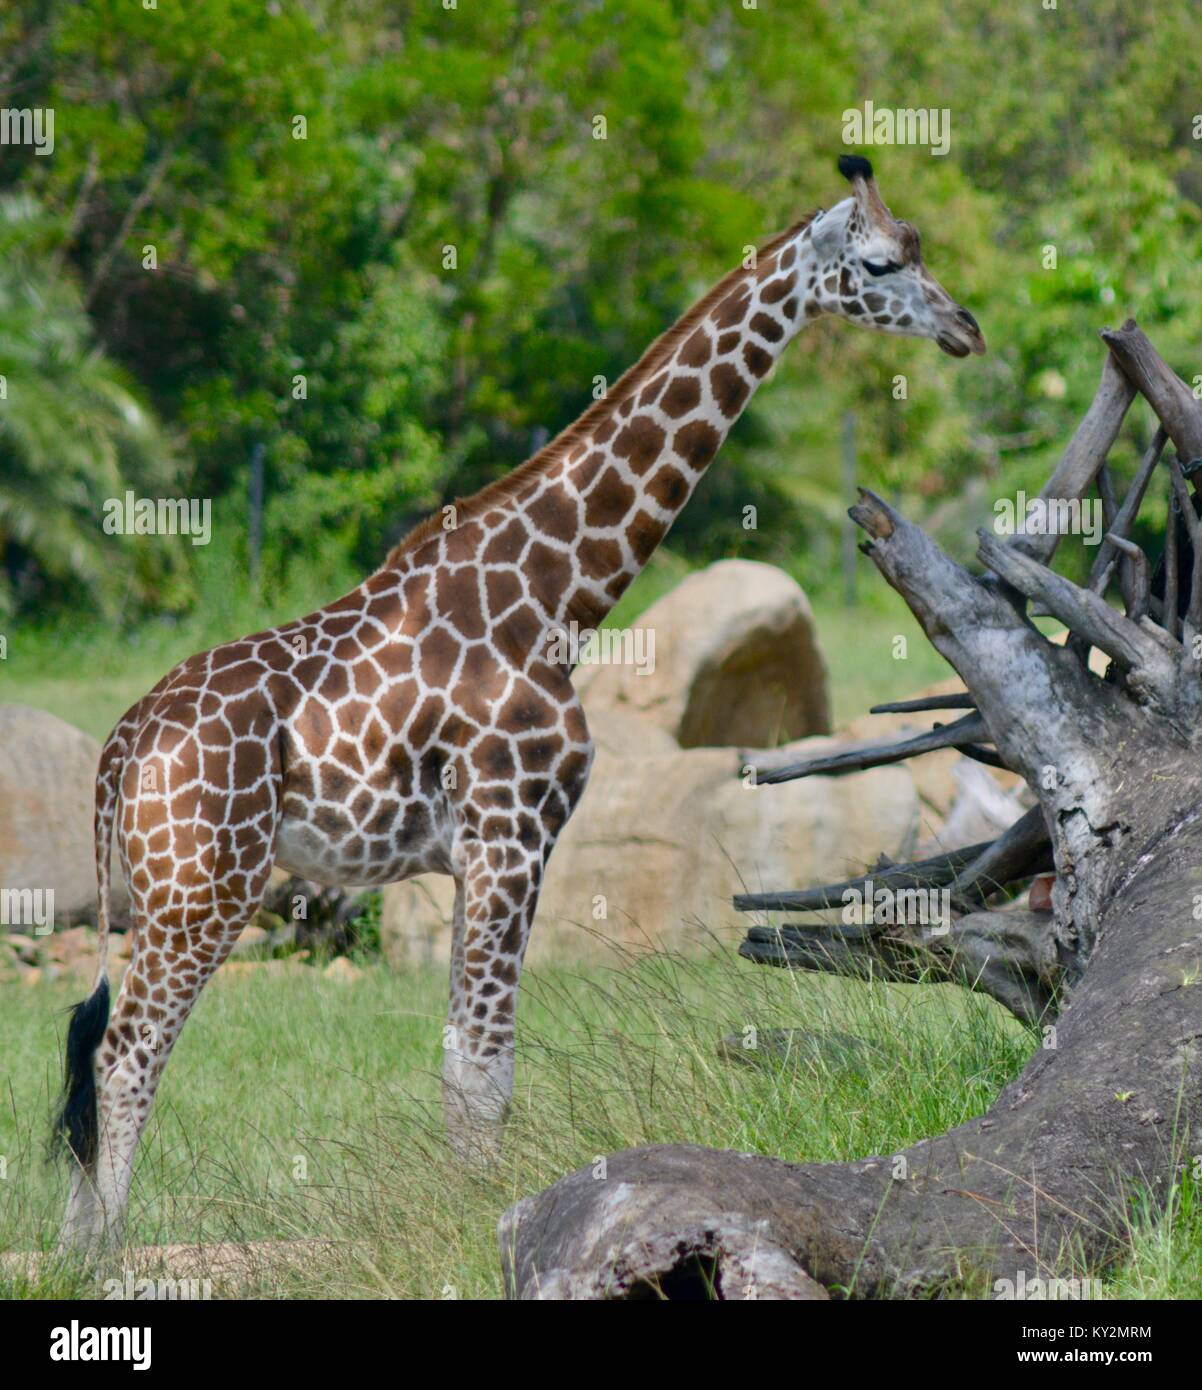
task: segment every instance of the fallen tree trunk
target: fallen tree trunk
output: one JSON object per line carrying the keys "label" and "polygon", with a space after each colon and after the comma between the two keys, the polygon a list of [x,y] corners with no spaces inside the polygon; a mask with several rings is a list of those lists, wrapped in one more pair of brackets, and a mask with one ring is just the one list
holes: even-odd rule
{"label": "fallen tree trunk", "polygon": [[[1128,617],[1044,567],[1053,546],[981,537],[982,578],[966,572],[882,501],[865,493],[851,514],[872,539],[866,550],[961,677],[1000,757],[1035,790],[1055,859],[1054,915],[973,912],[956,923],[968,950],[990,965],[990,938],[1012,931],[1039,987],[1051,975],[1068,986],[1068,998],[1033,1058],[985,1115],[904,1151],[841,1164],[791,1164],[761,1156],[668,1145],[625,1151],[576,1173],[509,1209],[499,1225],[503,1267],[510,1295],[531,1298],[918,1296],[959,1284],[986,1294],[1001,1280],[1069,1278],[1097,1271],[1124,1249],[1133,1194],[1163,1205],[1180,1167],[1194,1152],[1202,1102],[1202,923],[1194,914],[1202,895],[1202,783],[1199,664],[1188,620],[1181,642],[1142,613]],[[1026,617],[1028,599],[1065,621],[1078,643],[1063,648],[1046,640]],[[861,947],[881,944],[873,930],[824,928],[854,966]],[[1060,469],[1075,493],[1098,471],[1092,446]],[[1106,432],[1126,406],[1108,366]],[[1112,678],[1095,677],[1086,663],[1092,645],[1112,657]],[[1039,839],[1032,819],[1007,842],[1030,852]]]}
{"label": "fallen tree trunk", "polygon": [[793,1165],[758,1156],[666,1145],[610,1156],[604,1181],[584,1169],[507,1212],[500,1237],[509,1288],[518,1296],[572,1298],[697,1295],[706,1280],[724,1297],[820,1297],[829,1288],[867,1297],[930,1294],[951,1280],[978,1280],[985,1291],[999,1279],[1071,1277],[1097,1267],[1122,1245],[1127,1220],[1124,1198],[1144,1184],[1162,1202],[1177,1166],[1189,1153],[1190,1119],[1197,1120],[1202,1049],[1202,932],[1191,911],[1202,847],[1202,816],[1196,810],[1155,831],[1146,857],[1138,853],[1099,921],[1099,947],[1050,1047],[1041,1050],[985,1116],[903,1152],[841,1165]]}

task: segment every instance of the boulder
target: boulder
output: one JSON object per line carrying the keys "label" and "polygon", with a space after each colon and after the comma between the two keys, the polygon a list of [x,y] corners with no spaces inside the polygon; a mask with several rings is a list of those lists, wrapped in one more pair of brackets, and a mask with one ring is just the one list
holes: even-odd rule
{"label": "boulder", "polygon": [[324,977],[338,982],[347,983],[354,982],[362,977],[363,971],[345,956],[336,956],[323,970]]}
{"label": "boulder", "polygon": [[741,560],[723,560],[689,576],[644,612],[635,625],[649,635],[644,661],[584,665],[577,670],[576,683],[590,720],[620,713],[639,715],[641,726],[653,724],[681,748],[748,745],[769,746],[831,729],[826,667],[820,651],[812,610],[801,587],[776,566]]}
{"label": "boulder", "polygon": [[[0,888],[22,890],[53,890],[55,916],[60,920],[95,915],[96,885],[93,840],[94,788],[100,748],[93,739],[53,715],[28,706],[0,704]],[[128,893],[114,857],[113,912],[118,917],[128,912]]]}
{"label": "boulder", "polygon": [[[734,944],[746,928],[746,917],[733,909],[731,896],[747,889],[805,886],[860,872],[883,853],[902,858],[912,850],[918,830],[918,803],[911,777],[904,768],[888,768],[836,779],[816,778],[758,790],[745,784],[731,749],[653,750],[637,757],[599,750],[586,794],[550,859],[528,954],[528,960],[613,960],[612,944],[631,948],[694,949],[716,936]],[[381,940],[386,959],[398,969],[449,960],[454,885],[449,876],[426,875],[384,889]]]}

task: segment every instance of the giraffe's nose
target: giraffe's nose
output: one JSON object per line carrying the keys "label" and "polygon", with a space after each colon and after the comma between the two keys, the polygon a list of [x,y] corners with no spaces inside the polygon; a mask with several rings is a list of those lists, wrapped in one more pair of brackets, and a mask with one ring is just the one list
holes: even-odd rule
{"label": "giraffe's nose", "polygon": [[981,331],[978,323],[974,316],[967,310],[962,307],[958,307],[956,313],[957,319],[979,335]]}

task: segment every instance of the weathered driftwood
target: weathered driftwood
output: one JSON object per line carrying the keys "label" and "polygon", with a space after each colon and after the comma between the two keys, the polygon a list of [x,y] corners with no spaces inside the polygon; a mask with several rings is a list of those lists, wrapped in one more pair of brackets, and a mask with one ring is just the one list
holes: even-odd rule
{"label": "weathered driftwood", "polygon": [[[1003,544],[982,533],[978,557],[991,573],[975,578],[878,498],[865,493],[851,515],[872,539],[865,549],[963,680],[997,753],[1036,791],[1039,808],[976,856],[978,897],[1017,867],[1031,867],[1048,833],[1057,873],[1052,914],[980,909],[957,918],[947,940],[877,925],[752,930],[762,950],[800,953],[811,968],[861,970],[870,951],[898,978],[973,974],[1020,1016],[1045,1019],[1059,990],[1069,996],[1041,1048],[985,1115],[904,1151],[841,1164],[791,1164],[760,1156],[676,1145],[628,1150],[572,1175],[509,1209],[499,1226],[506,1287],[520,1297],[872,1297],[928,1294],[964,1280],[986,1292],[997,1279],[1068,1277],[1095,1270],[1123,1249],[1132,1193],[1163,1204],[1181,1166],[1197,1148],[1202,1101],[1202,927],[1192,909],[1202,885],[1202,680],[1190,640],[1202,617],[1187,616],[1180,639],[1145,613],[1126,616],[1046,568],[1055,545]],[[1098,441],[1114,431],[1130,399],[1109,361],[1087,436],[1072,446],[1045,493],[1079,496],[1099,472]],[[1026,618],[1026,600],[1040,601],[1082,641],[1111,655],[1114,679],[1099,679],[1071,649],[1048,642]],[[1132,373],[1160,379],[1130,324],[1124,332]],[[924,865],[884,866],[877,873],[916,877]],[[951,874],[962,881],[974,868],[961,860]],[[1169,386],[1164,410],[1185,405]]]}

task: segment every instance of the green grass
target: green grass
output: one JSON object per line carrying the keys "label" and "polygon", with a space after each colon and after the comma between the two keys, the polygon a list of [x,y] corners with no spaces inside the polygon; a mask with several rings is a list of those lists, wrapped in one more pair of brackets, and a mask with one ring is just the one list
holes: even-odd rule
{"label": "green grass", "polygon": [[[753,967],[717,947],[701,958],[615,956],[613,966],[529,972],[523,991],[514,1110],[500,1161],[484,1169],[462,1170],[443,1148],[438,1111],[438,1075],[446,977],[434,968],[403,975],[375,966],[351,983],[337,983],[302,967],[293,975],[219,978],[202,997],[173,1055],[138,1159],[131,1206],[131,1244],[317,1239],[328,1242],[296,1268],[284,1262],[255,1274],[249,1291],[276,1297],[492,1298],[501,1294],[494,1226],[504,1206],[615,1149],[652,1142],[689,1142],[810,1161],[838,1161],[897,1150],[978,1115],[1024,1063],[1036,1041],[993,1002],[950,986],[890,986]],[[42,1159],[46,1119],[56,1084],[63,1011],[76,993],[57,983],[4,990],[0,1047],[9,1065],[0,1139],[6,1174],[0,1185],[0,1250],[49,1249],[61,1216],[65,1176]],[[1202,1209],[1198,1185],[1187,1177],[1168,1216],[1156,1221],[1136,1199],[1130,1213],[1134,1253],[1104,1289],[1120,1297],[1197,1297],[1202,1291]],[[780,1027],[858,1037],[864,1051],[805,1050],[796,1060],[731,1061],[720,1050],[722,1036]],[[96,1287],[78,1268],[51,1263],[35,1276],[12,1268],[0,1271],[0,1297],[89,1295]],[[216,1277],[212,1296],[235,1296],[246,1288]]]}
{"label": "green grass", "polygon": [[[377,966],[345,985],[310,970],[275,977],[220,976],[200,1000],[168,1067],[136,1169],[130,1233],[131,1244],[323,1236],[336,1244],[313,1270],[278,1274],[277,1292],[329,1296],[492,1297],[500,1293],[494,1222],[506,1204],[617,1148],[652,1142],[693,1142],[808,1160],[837,1160],[901,1147],[977,1114],[1025,1060],[1032,1039],[992,1003],[955,989],[877,986],[753,967],[716,948],[700,960],[654,955],[616,960],[611,968],[530,972],[523,991],[515,1105],[503,1159],[493,1169],[463,1173],[443,1150],[437,1104],[446,979],[441,969],[399,974]],[[53,984],[5,990],[0,1049],[9,1062],[8,1095],[0,1123],[0,1151],[9,1157],[0,1187],[0,1249],[45,1249],[61,1215],[64,1176],[41,1159],[46,1117],[57,1083],[59,1039],[72,990]],[[778,1027],[852,1033],[869,1045],[868,1053],[745,1065],[719,1055],[722,1035]],[[11,1273],[0,1294],[24,1291]]]}

